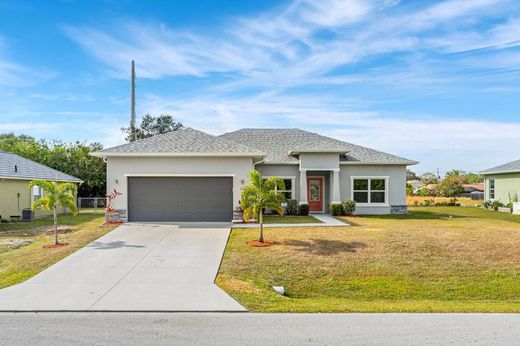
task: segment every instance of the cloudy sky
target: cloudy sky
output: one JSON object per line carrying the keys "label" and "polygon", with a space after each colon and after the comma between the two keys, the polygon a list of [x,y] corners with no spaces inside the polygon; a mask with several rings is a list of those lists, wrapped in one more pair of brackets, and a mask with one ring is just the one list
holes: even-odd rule
{"label": "cloudy sky", "polygon": [[457,0],[435,1],[375,0],[215,1],[211,0],[143,1],[0,1],[0,132],[27,133],[38,138],[89,141],[98,141],[108,146],[123,142],[119,128],[127,124],[129,116],[129,80],[130,60],[135,59],[137,68],[137,115],[170,113],[186,125],[216,134],[244,127],[298,127],[421,161],[414,169],[420,172],[451,169],[478,170],[520,158],[520,2],[516,0]]}

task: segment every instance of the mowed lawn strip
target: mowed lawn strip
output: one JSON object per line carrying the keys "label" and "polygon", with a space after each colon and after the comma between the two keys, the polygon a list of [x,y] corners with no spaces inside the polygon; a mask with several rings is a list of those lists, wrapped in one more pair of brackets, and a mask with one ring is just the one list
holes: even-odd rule
{"label": "mowed lawn strip", "polygon": [[[10,286],[25,281],[43,270],[115,228],[116,227],[100,227],[104,220],[103,215],[81,215],[73,216],[66,215],[58,217],[60,225],[74,226],[77,230],[66,234],[59,234],[59,241],[69,243],[69,245],[61,248],[47,249],[42,248],[43,244],[53,244],[53,232],[47,233],[43,230],[53,227],[52,217],[48,217],[31,222],[24,222],[0,224],[0,288]],[[2,242],[8,240],[19,240],[21,239],[35,240],[35,243],[16,249],[8,249]]]}
{"label": "mowed lawn strip", "polygon": [[318,224],[323,222],[310,215],[303,216],[299,215],[286,215],[282,216],[278,215],[264,215],[264,220],[263,220],[265,224],[286,224],[309,223],[316,223]]}
{"label": "mowed lawn strip", "polygon": [[[433,207],[429,208],[410,208],[410,215],[400,215],[346,217],[353,227],[270,228],[265,231],[266,239],[276,242],[273,246],[266,248],[247,247],[246,241],[257,238],[256,229],[233,229],[216,283],[251,311],[310,312],[373,312],[377,311],[400,312],[520,312],[520,216],[490,211],[472,207]],[[271,289],[273,285],[284,285],[288,296],[280,296]]]}

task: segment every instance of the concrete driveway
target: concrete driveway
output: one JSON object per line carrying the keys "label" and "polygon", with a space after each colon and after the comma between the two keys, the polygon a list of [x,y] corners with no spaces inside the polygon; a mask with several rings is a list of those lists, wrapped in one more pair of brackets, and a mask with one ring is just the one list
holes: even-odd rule
{"label": "concrete driveway", "polygon": [[0,311],[245,311],[245,309],[216,285],[214,281],[230,231],[229,225],[200,225],[188,224],[180,225],[158,224],[126,224],[93,242],[25,282],[17,285],[0,290]]}

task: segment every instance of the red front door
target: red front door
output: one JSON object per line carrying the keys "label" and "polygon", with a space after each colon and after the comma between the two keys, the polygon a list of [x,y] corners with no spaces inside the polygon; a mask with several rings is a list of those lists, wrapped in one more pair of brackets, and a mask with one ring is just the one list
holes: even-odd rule
{"label": "red front door", "polygon": [[307,177],[307,188],[309,207],[311,212],[323,212],[323,177]]}

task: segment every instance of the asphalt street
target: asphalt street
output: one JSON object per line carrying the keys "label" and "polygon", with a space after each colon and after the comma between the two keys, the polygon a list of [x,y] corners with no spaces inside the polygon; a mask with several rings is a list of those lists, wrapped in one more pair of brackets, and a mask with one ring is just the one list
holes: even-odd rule
{"label": "asphalt street", "polygon": [[66,312],[62,313],[0,313],[0,345],[194,345],[304,345],[308,344],[327,345],[520,345],[520,315],[514,314],[332,314],[265,314],[243,313],[114,313],[89,312],[83,313]]}

